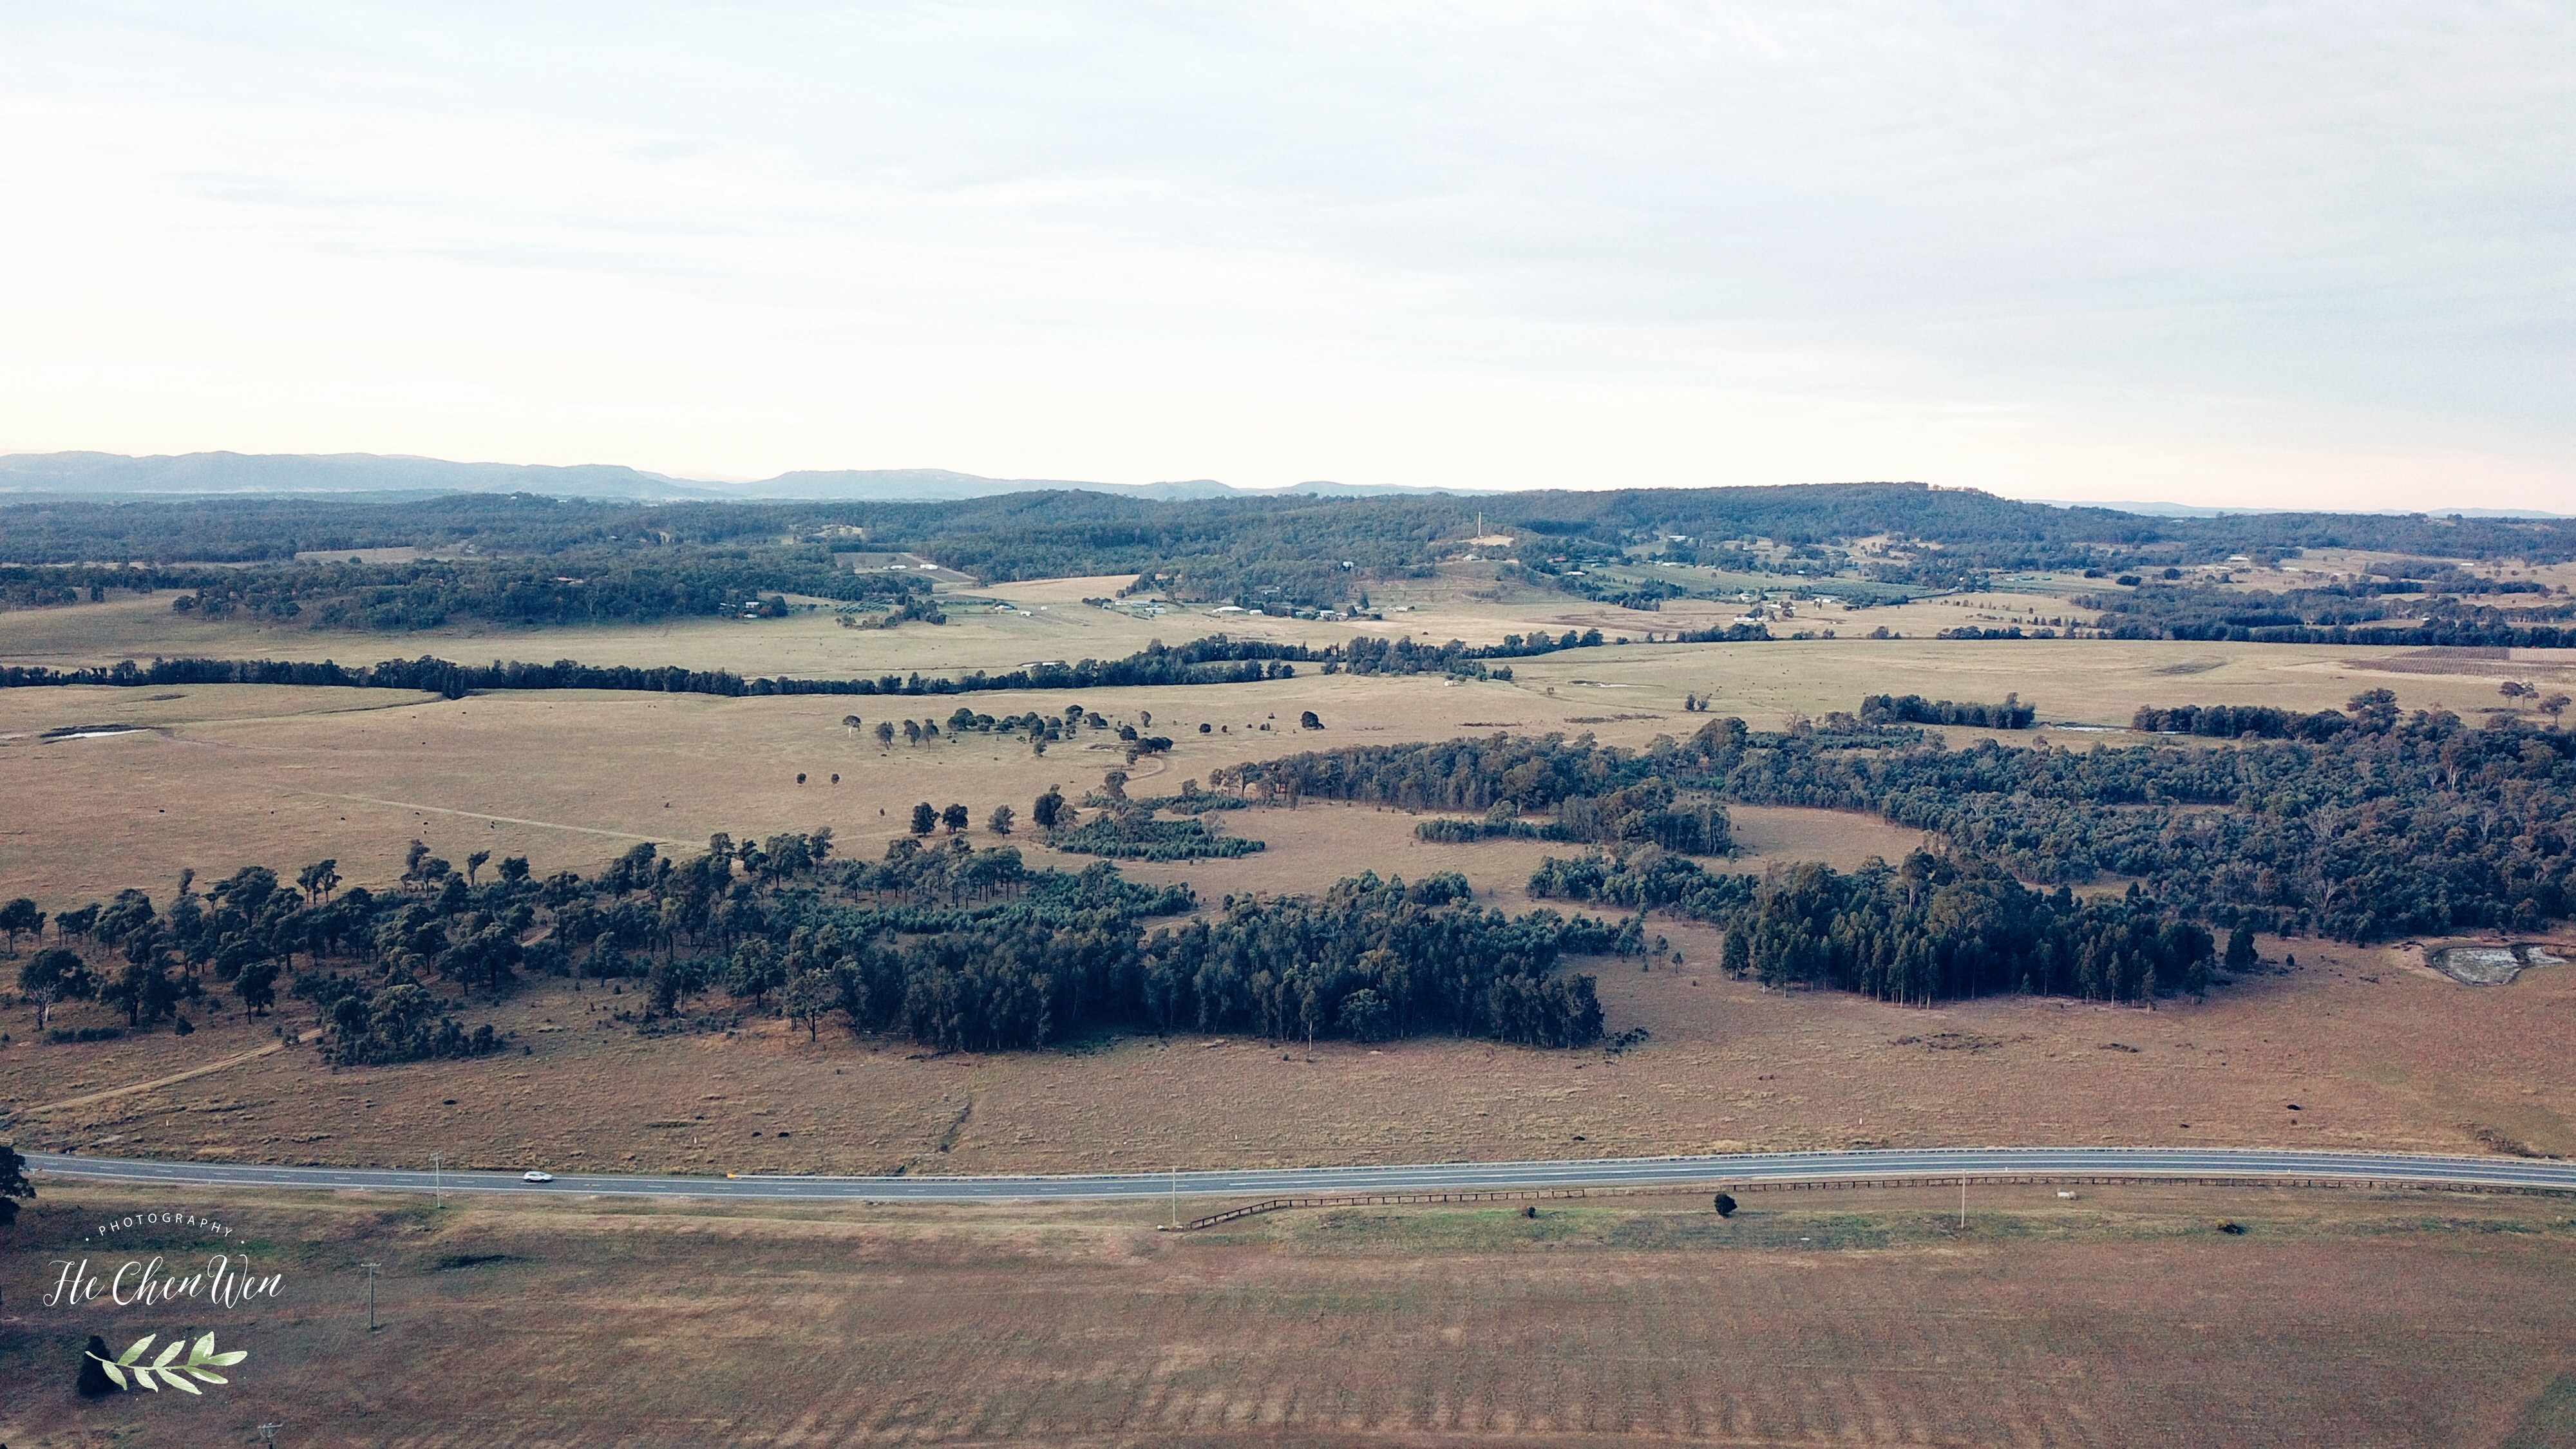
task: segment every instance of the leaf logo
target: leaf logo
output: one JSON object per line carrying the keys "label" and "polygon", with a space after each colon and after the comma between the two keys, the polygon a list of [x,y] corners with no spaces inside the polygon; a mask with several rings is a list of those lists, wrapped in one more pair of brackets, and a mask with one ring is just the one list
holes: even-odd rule
{"label": "leaf logo", "polygon": [[[164,1384],[195,1396],[202,1393],[190,1379],[221,1386],[229,1381],[212,1369],[236,1365],[248,1357],[246,1350],[216,1353],[211,1331],[189,1346],[183,1337],[174,1337],[153,1362],[145,1364],[142,1360],[159,1335],[145,1335],[112,1361],[90,1352],[84,1355],[97,1361],[107,1376],[121,1389],[137,1387],[157,1392]],[[184,1362],[179,1361],[183,1349],[187,1354]]]}

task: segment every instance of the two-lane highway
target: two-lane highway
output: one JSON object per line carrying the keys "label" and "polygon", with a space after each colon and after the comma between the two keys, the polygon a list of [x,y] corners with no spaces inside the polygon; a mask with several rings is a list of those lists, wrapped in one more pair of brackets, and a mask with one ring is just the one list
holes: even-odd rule
{"label": "two-lane highway", "polygon": [[1138,1198],[1174,1194],[1209,1197],[1506,1190],[1557,1187],[1631,1187],[2007,1176],[2368,1180],[2454,1186],[2576,1190],[2576,1164],[2522,1159],[2256,1149],[2140,1148],[1965,1148],[1307,1168],[1286,1168],[1048,1176],[761,1176],[729,1177],[562,1174],[545,1183],[527,1183],[513,1173],[272,1166],[31,1154],[29,1168],[48,1177],[202,1188],[681,1197],[738,1200],[961,1202]]}

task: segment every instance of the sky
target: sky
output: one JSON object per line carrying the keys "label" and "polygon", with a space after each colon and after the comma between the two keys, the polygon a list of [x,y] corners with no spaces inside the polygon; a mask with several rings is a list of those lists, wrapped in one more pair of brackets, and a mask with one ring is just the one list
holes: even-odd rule
{"label": "sky", "polygon": [[0,4],[0,452],[362,451],[533,463],[616,462],[691,478],[751,479],[792,469],[938,467],[1002,477],[1596,488],[1913,479],[2025,497],[2327,508],[2576,507],[2576,5],[2543,3],[1717,4],[728,4],[26,3]]}

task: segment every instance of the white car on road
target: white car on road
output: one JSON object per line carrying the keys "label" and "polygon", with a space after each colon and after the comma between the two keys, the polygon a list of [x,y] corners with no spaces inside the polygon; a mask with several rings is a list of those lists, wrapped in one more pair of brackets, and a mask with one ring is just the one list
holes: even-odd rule
{"label": "white car on road", "polygon": [[539,1170],[531,1170],[522,1174],[521,1182],[535,1184],[551,1183],[554,1179],[552,1174]]}

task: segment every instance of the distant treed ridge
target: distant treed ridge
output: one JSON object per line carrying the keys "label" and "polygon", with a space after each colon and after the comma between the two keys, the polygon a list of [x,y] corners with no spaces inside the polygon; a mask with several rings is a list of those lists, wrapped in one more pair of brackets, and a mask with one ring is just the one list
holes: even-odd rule
{"label": "distant treed ridge", "polygon": [[[1342,498],[1312,496],[1158,501],[1074,491],[1029,492],[946,502],[627,503],[481,494],[395,501],[300,496],[119,502],[46,499],[0,505],[0,564],[289,563],[299,552],[329,554],[381,547],[475,549],[485,560],[550,560],[570,554],[660,568],[704,550],[738,550],[756,563],[779,551],[838,547],[909,551],[990,582],[1117,574],[1189,601],[1339,605],[1366,593],[1373,579],[1422,578],[1484,528],[1513,535],[1515,551],[1539,573],[1590,597],[1589,580],[1562,571],[1649,541],[1722,567],[1752,558],[1736,546],[1758,539],[1801,551],[1866,539],[1905,540],[1904,556],[1855,561],[1868,579],[1917,587],[1954,588],[2003,570],[2156,568],[2210,564],[2324,548],[2554,564],[2576,557],[2576,520],[2301,514],[2156,519],[2099,508],[2059,508],[1910,483]],[[2125,621],[2157,632],[2268,627],[2203,620],[2196,605],[2182,617]],[[1622,586],[1614,596],[1649,603],[1662,589]],[[379,598],[390,619],[415,605]],[[779,577],[753,586],[808,593]],[[2244,612],[2242,602],[2215,606],[2219,615]]]}
{"label": "distant treed ridge", "polygon": [[1488,669],[1484,660],[1522,658],[1563,649],[1600,647],[1607,641],[1596,631],[1510,640],[1498,646],[1426,645],[1361,636],[1344,645],[1281,644],[1215,635],[1171,647],[1157,642],[1117,660],[1030,665],[997,674],[976,669],[953,677],[886,674],[872,678],[818,679],[755,676],[670,666],[601,666],[576,662],[463,664],[430,656],[351,667],[331,662],[181,658],[66,669],[37,666],[0,666],[0,688],[82,685],[155,686],[198,684],[257,684],[418,690],[457,697],[476,690],[623,690],[729,696],[806,695],[941,695],[1007,690],[1229,684],[1294,677],[1297,664],[1320,665],[1325,673],[1386,674],[1449,673],[1509,680],[1509,665]]}

